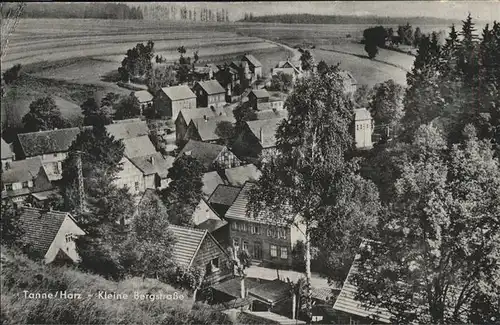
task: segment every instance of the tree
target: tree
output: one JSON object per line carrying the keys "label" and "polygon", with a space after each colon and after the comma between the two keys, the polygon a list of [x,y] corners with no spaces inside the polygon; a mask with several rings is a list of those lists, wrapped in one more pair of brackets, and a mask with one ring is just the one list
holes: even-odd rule
{"label": "tree", "polygon": [[231,265],[235,271],[235,272],[240,278],[240,298],[246,298],[245,279],[247,275],[247,270],[251,265],[252,258],[248,251],[243,249],[238,249],[234,247],[229,247],[228,251],[231,258],[230,261]]}
{"label": "tree", "polygon": [[[401,157],[403,168],[402,176],[396,181],[396,194],[380,224],[380,237],[377,242],[368,242],[361,251],[355,283],[359,289],[358,298],[389,310],[395,317],[394,322],[445,323],[488,322],[498,315],[499,292],[500,253],[498,249],[500,226],[496,219],[500,212],[500,167],[498,159],[494,157],[490,141],[478,139],[474,127],[468,125],[464,131],[464,141],[449,148],[443,135],[434,126],[424,125],[419,128],[412,144],[411,154]],[[481,310],[488,313],[480,315],[477,307],[483,303]]]}
{"label": "tree", "polygon": [[356,107],[360,107],[364,108],[368,107],[369,101],[369,99],[372,95],[373,89],[371,89],[365,84],[361,84],[363,85],[358,85],[354,94],[354,104]]}
{"label": "tree", "polygon": [[215,131],[215,134],[221,138],[225,143],[225,145],[229,145],[232,141],[233,139],[236,135],[236,130],[232,123],[228,121],[221,121],[217,123]]}
{"label": "tree", "polygon": [[196,300],[197,292],[200,290],[204,283],[206,273],[204,268],[199,267],[195,266],[187,267],[183,265],[179,265],[168,269],[164,281],[168,283],[177,288],[181,288],[187,290],[193,291],[193,307]]}
{"label": "tree", "polygon": [[302,54],[300,58],[302,68],[304,71],[308,71],[313,69],[314,64],[314,60],[311,54],[308,50],[305,50]]}
{"label": "tree", "polygon": [[29,106],[30,111],[23,117],[22,121],[26,132],[32,132],[50,130],[57,128],[64,128],[69,126],[69,123],[62,118],[60,110],[51,96],[40,98],[32,102]]}
{"label": "tree", "polygon": [[150,40],[144,45],[143,43],[139,43],[133,48],[128,50],[125,57],[122,62],[121,66],[118,70],[122,78],[122,80],[127,81],[132,77],[141,77],[145,75],[152,67],[152,60],[154,56],[154,42]]}
{"label": "tree", "polygon": [[148,90],[151,94],[156,94],[161,88],[175,85],[176,81],[176,73],[173,66],[155,66],[147,75],[146,79],[146,83]]}
{"label": "tree", "polygon": [[19,77],[21,73],[21,68],[22,68],[21,64],[17,64],[12,67],[6,70],[3,74],[3,79],[7,85],[13,84]]}
{"label": "tree", "polygon": [[[386,131],[393,130],[399,126],[403,113],[403,106],[404,88],[391,79],[387,81],[376,85],[373,90],[373,95],[370,101],[368,108],[371,113],[376,126],[385,126]],[[390,133],[386,132],[384,136],[388,137]]]}
{"label": "tree", "polygon": [[125,97],[121,100],[117,104],[115,109],[114,118],[118,120],[126,119],[130,118],[134,118],[140,115],[141,112],[139,100],[131,93],[130,95]]}
{"label": "tree", "polygon": [[111,117],[111,110],[106,106],[99,106],[94,98],[88,98],[81,106],[82,112],[84,116],[83,124],[92,126],[93,125],[107,125],[112,122]]}
{"label": "tree", "polygon": [[402,44],[407,45],[412,45],[414,41],[414,35],[412,26],[410,26],[408,22],[406,25],[400,25],[399,24],[397,33]]}
{"label": "tree", "polygon": [[388,35],[387,34],[387,30],[382,26],[375,27],[369,28],[363,31],[363,38],[365,45],[365,50],[368,54],[370,59],[374,58],[378,53],[378,47],[385,48],[385,43],[387,39]]}
{"label": "tree", "polygon": [[364,48],[367,53],[369,58],[371,59],[375,58],[378,53],[378,48],[375,44],[371,43],[366,43]]}
{"label": "tree", "polygon": [[255,111],[253,109],[248,102],[243,102],[234,109],[233,113],[236,120],[236,127],[237,129],[243,127],[244,122],[249,121],[257,120],[257,115]]}
{"label": "tree", "polygon": [[172,167],[168,170],[168,177],[171,181],[168,187],[162,191],[162,198],[169,210],[169,220],[172,224],[179,225],[192,225],[191,217],[195,209],[199,203],[202,197],[202,188],[203,186],[202,177],[204,170],[200,162],[194,158],[188,155],[183,155],[175,160]]}
{"label": "tree", "polygon": [[166,270],[173,267],[172,259],[171,259],[173,247],[175,243],[175,238],[169,227],[167,209],[156,195],[149,199],[142,201],[138,208],[138,213],[131,223],[131,230],[125,243],[123,252],[122,263],[130,274],[157,279],[164,275]]}
{"label": "tree", "polygon": [[311,315],[310,266],[311,237],[316,227],[328,218],[335,218],[335,202],[340,202],[336,189],[342,181],[341,175],[350,175],[356,172],[356,165],[347,162],[347,156],[353,145],[353,140],[349,130],[353,119],[351,103],[343,94],[343,80],[339,73],[338,67],[331,67],[328,73],[299,81],[291,95],[288,97],[286,105],[289,111],[289,119],[279,126],[276,134],[278,154],[262,165],[262,175],[257,184],[256,188],[250,191],[249,213],[256,216],[264,211],[282,222],[293,224],[303,224],[305,229],[306,271],[308,294],[306,301],[309,319]]}
{"label": "tree", "polygon": [[413,39],[413,46],[416,48],[418,48],[423,35],[419,27],[418,26],[415,30],[414,36]]}
{"label": "tree", "polygon": [[318,64],[317,69],[318,73],[322,74],[327,72],[328,70],[328,66],[324,60],[321,60]]}
{"label": "tree", "polygon": [[271,90],[284,91],[288,91],[293,85],[293,79],[292,75],[288,74],[286,74],[280,71],[272,76],[271,83],[271,87],[270,85]]}
{"label": "tree", "polygon": [[12,200],[8,199],[3,199],[1,205],[2,209],[1,210],[2,212],[0,216],[0,229],[1,237],[0,235],[1,244],[9,247],[18,246],[20,245],[20,238],[23,233],[19,218],[19,212]]}

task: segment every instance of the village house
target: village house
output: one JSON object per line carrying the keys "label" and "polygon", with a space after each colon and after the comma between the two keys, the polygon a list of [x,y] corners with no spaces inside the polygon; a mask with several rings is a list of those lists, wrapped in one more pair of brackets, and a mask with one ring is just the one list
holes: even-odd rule
{"label": "village house", "polygon": [[210,196],[208,200],[208,203],[219,216],[224,217],[227,211],[235,201],[238,195],[241,190],[241,187],[230,186],[230,185],[219,184]]}
{"label": "village house", "polygon": [[223,134],[219,133],[218,130],[219,123],[223,122],[227,122],[232,125],[235,121],[234,117],[222,116],[210,118],[207,117],[192,119],[188,127],[187,131],[185,135],[185,140],[193,140],[211,143],[219,144],[223,144],[230,139],[223,138]]}
{"label": "village house", "polygon": [[275,99],[271,99],[267,102],[261,102],[257,101],[255,104],[255,109],[257,110],[256,114],[257,113],[261,111],[272,111],[276,112],[283,111],[284,106],[284,102],[283,100]]}
{"label": "village house", "polygon": [[202,142],[193,140],[189,140],[180,152],[176,159],[177,159],[183,155],[189,155],[199,161],[207,172],[219,169],[224,169],[239,166],[241,162],[226,146]]}
{"label": "village house", "polygon": [[2,200],[9,198],[13,200],[13,202],[18,203],[25,201],[31,193],[35,193],[47,191],[53,189],[52,185],[47,174],[40,157],[34,157],[21,160],[14,161],[6,163],[6,167],[2,172],[2,182],[3,186],[2,191]]}
{"label": "village house", "polygon": [[[46,171],[50,181],[56,181],[62,179],[62,162],[66,159],[68,151],[72,143],[80,133],[82,129],[76,127],[72,128],[58,129],[43,131],[18,134],[17,139],[15,143],[16,157],[20,159],[39,157]],[[84,127],[83,129],[87,129],[92,127]]]}
{"label": "village house", "polygon": [[300,240],[304,241],[304,226],[297,220],[293,223],[276,220],[271,217],[264,211],[256,215],[254,215],[247,210],[249,199],[249,191],[256,185],[250,182],[246,182],[231,207],[226,211],[225,218],[229,224],[230,233],[229,238],[232,245],[236,249],[244,249],[248,251],[256,262],[263,265],[287,267],[291,267],[292,263],[291,251],[295,244]]}
{"label": "village house", "polygon": [[12,148],[13,147],[9,144],[2,138],[1,141],[1,160],[2,170],[4,169],[7,163],[11,163],[15,158]]}
{"label": "village house", "polygon": [[188,127],[192,119],[211,119],[221,117],[225,117],[233,119],[233,110],[229,107],[223,108],[225,107],[205,107],[207,108],[187,109],[182,109],[179,113],[177,119],[175,120],[176,132],[176,143],[181,146],[186,140],[187,142],[186,134]]}
{"label": "village house", "polygon": [[154,99],[154,105],[156,112],[163,116],[170,117],[174,121],[176,120],[177,116],[181,109],[192,109],[196,108],[196,96],[187,85],[177,85],[179,86],[165,87],[158,91]]}
{"label": "village house", "polygon": [[217,171],[212,171],[203,174],[202,179],[203,186],[202,188],[203,198],[208,199],[219,185],[224,185],[225,183],[224,181]]}
{"label": "village house", "polygon": [[213,79],[214,75],[214,73],[211,67],[207,66],[195,66],[191,72],[191,80],[198,82],[199,81],[204,81]]}
{"label": "village house", "polygon": [[210,80],[206,81],[202,81],[198,82],[194,85],[193,90],[197,97],[197,107],[220,107],[225,105],[226,103],[225,95],[226,91],[220,84],[217,80]]}
{"label": "village house", "polygon": [[[255,115],[257,120],[261,120],[278,119],[278,118],[283,119],[287,119],[288,117],[288,110],[284,109],[266,109],[264,110],[259,110],[255,112]],[[272,105],[273,102],[268,103]],[[269,104],[267,103],[261,103],[264,104]]]}
{"label": "village house", "polygon": [[263,73],[262,72],[262,65],[254,56],[250,54],[243,55],[242,62],[247,62],[251,73],[252,73],[252,81],[256,81],[257,79],[262,78]]}
{"label": "village house", "polygon": [[242,129],[233,144],[232,149],[235,154],[239,157],[254,158],[271,154],[275,151],[276,143],[276,131],[284,119],[282,118],[275,119],[246,121]]}
{"label": "village house", "polygon": [[227,222],[220,217],[212,207],[212,206],[208,204],[206,200],[202,198],[199,203],[194,212],[192,216],[192,221],[196,228],[206,230],[224,247],[228,246],[229,244],[227,240],[228,238],[228,230],[226,226]]}
{"label": "village house", "polygon": [[251,107],[255,110],[258,110],[258,104],[262,103],[266,103],[269,102],[270,96],[268,92],[264,89],[259,89],[257,90],[253,90],[249,93],[248,98],[249,103]]}
{"label": "village house", "polygon": [[226,251],[207,230],[170,225],[168,229],[171,230],[176,239],[173,249],[172,258],[175,263],[187,267],[202,267],[205,271],[205,284],[209,286],[217,283],[223,280],[233,276],[233,269],[228,266],[230,257]]}
{"label": "village house", "polygon": [[239,95],[243,89],[241,84],[240,77],[239,66],[235,67],[230,65],[224,66],[219,66],[219,71],[215,75],[216,80],[222,85],[226,92],[226,101],[231,102],[230,98],[234,95]]}
{"label": "village house", "polygon": [[133,94],[138,101],[140,106],[140,115],[143,115],[145,110],[152,108],[153,102],[153,95],[146,90],[143,90],[139,91],[133,92]]}
{"label": "village house", "polygon": [[292,81],[294,82],[298,79],[302,78],[303,74],[302,70],[301,65],[300,63],[294,63],[289,60],[285,60],[287,61],[280,61],[275,68],[272,69],[272,75],[276,75],[281,72],[281,73],[292,76]]}
{"label": "village house", "polygon": [[256,182],[260,178],[262,174],[260,170],[253,164],[249,164],[226,169],[224,171],[225,177],[229,185],[237,187],[241,187],[247,182]]}
{"label": "village house", "polygon": [[137,119],[127,119],[123,120],[115,121],[113,123],[106,126],[106,131],[117,140],[120,139],[122,140],[127,139],[134,138],[147,135],[149,134],[149,130],[148,126],[146,122],[136,118]]}
{"label": "village house", "polygon": [[28,204],[36,208],[47,208],[47,204],[48,204],[50,199],[60,193],[58,188],[54,188],[46,191],[38,192],[33,192],[29,194],[25,201],[25,204]]}
{"label": "village house", "polygon": [[169,182],[168,175],[168,171],[172,166],[175,158],[170,156],[163,156],[160,152],[155,152],[155,153],[142,156],[134,157],[128,159],[141,171],[144,178],[144,185],[145,189],[163,189],[167,187]]}
{"label": "village house", "polygon": [[373,147],[372,138],[374,127],[374,123],[370,113],[366,108],[360,108],[358,109],[354,109],[354,113],[355,117],[354,119],[355,131],[355,144],[357,149],[370,149]]}
{"label": "village house", "polygon": [[22,232],[21,240],[23,244],[27,245],[29,253],[41,258],[47,263],[60,262],[66,262],[75,263],[79,261],[79,258],[74,240],[78,237],[86,234],[78,225],[70,213],[65,212],[37,209],[22,206],[19,219]]}

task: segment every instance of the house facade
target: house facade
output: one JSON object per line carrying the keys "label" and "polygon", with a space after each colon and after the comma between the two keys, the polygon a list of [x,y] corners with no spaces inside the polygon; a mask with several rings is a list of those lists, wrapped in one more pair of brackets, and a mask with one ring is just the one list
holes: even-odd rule
{"label": "house facade", "polygon": [[140,114],[143,115],[144,111],[148,109],[152,108],[153,102],[153,95],[146,90],[143,90],[139,91],[133,92],[133,94],[137,99],[139,103],[140,107]]}
{"label": "house facade", "polygon": [[2,137],[1,142],[1,166],[2,170],[5,169],[6,165],[7,164],[12,162],[15,158],[15,157],[14,153],[10,144],[8,144]]}
{"label": "house facade", "polygon": [[[36,157],[40,158],[50,180],[55,181],[62,179],[62,162],[66,159],[68,151],[72,143],[80,133],[82,130],[79,128],[65,128],[52,130],[18,134],[16,144],[17,158],[22,159]],[[86,127],[82,129],[87,129],[92,127]]]}
{"label": "house facade", "polygon": [[144,176],[142,171],[134,164],[133,165],[132,161],[128,158],[124,156],[120,162],[122,169],[117,173],[115,178],[113,181],[116,186],[120,188],[127,187],[132,195],[140,195],[140,193],[144,192],[146,188],[146,180]]}
{"label": "house facade", "polygon": [[247,54],[243,56],[242,61],[248,63],[249,69],[251,72],[253,76],[252,77],[254,81],[260,78],[262,78],[262,65],[254,56],[250,54]]}
{"label": "house facade", "polygon": [[203,108],[191,109],[184,109],[179,112],[178,116],[175,121],[176,129],[176,144],[181,145],[187,140],[186,135],[191,120],[203,118],[204,119],[222,118],[225,117],[232,119],[234,119],[232,109],[228,107],[215,107],[213,108],[207,107]]}
{"label": "house facade", "polygon": [[263,89],[258,89],[260,90],[253,90],[249,93],[248,98],[250,105],[254,110],[258,110],[258,105],[262,103],[266,103],[269,102],[270,95],[267,91]]}
{"label": "house facade", "polygon": [[232,276],[233,269],[228,266],[229,256],[227,252],[207,230],[170,225],[169,228],[177,239],[173,249],[173,260],[176,264],[188,267],[199,267],[205,269],[205,280],[208,287]]}
{"label": "house facade", "polygon": [[60,259],[75,263],[79,261],[79,258],[74,240],[80,236],[86,235],[85,233],[78,225],[72,216],[68,212],[52,211],[23,207],[20,214],[20,226],[23,231],[21,239],[23,243],[27,245],[29,252],[36,255],[44,260],[48,264],[56,261]]}
{"label": "house facade", "polygon": [[293,82],[298,79],[302,78],[303,75],[300,63],[295,64],[288,60],[286,61],[280,61],[276,67],[272,69],[272,75],[276,75],[279,73],[281,73],[292,76],[292,80]]}
{"label": "house facade", "polygon": [[2,191],[2,200],[9,198],[13,200],[16,203],[23,203],[29,196],[32,193],[47,191],[53,189],[53,187],[43,165],[40,157],[33,157],[8,163],[2,173],[2,182],[3,186]]}
{"label": "house facade", "polygon": [[257,158],[260,156],[272,155],[275,151],[276,143],[276,132],[279,126],[285,118],[275,118],[275,119],[247,121],[234,142],[232,148],[233,152],[239,157]]}
{"label": "house facade", "polygon": [[217,80],[210,80],[206,81],[202,81],[198,82],[194,85],[193,90],[197,97],[197,107],[223,107],[226,103],[226,99],[225,97],[226,91],[220,84]]}
{"label": "house facade", "polygon": [[355,140],[355,144],[357,149],[370,149],[373,147],[372,138],[374,127],[374,123],[370,113],[366,108],[360,108],[354,110],[354,114]]}
{"label": "house facade", "polygon": [[292,263],[291,251],[298,240],[305,240],[304,233],[304,228],[302,224],[296,225],[276,221],[262,213],[255,217],[252,217],[247,209],[249,192],[255,184],[248,182],[242,188],[233,204],[226,212],[225,217],[229,224],[229,234],[230,242],[235,249],[244,249],[248,251],[256,262],[263,265],[286,267],[291,267]]}
{"label": "house facade", "polygon": [[177,159],[183,155],[189,155],[198,160],[203,166],[206,172],[213,171],[219,169],[223,169],[235,167],[240,165],[241,161],[225,146],[192,140],[189,140],[180,152]]}
{"label": "house facade", "polygon": [[155,109],[160,115],[172,118],[175,121],[181,109],[192,109],[196,108],[196,96],[187,85],[178,85],[180,86],[167,87],[163,88],[156,93],[154,100],[154,105]]}

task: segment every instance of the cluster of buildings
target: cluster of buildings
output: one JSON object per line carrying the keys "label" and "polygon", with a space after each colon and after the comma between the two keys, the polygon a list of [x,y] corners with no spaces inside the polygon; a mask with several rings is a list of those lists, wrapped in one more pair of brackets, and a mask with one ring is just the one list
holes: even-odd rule
{"label": "cluster of buildings", "polygon": [[[180,156],[189,155],[200,161],[203,167],[203,196],[192,216],[193,227],[169,226],[178,240],[173,252],[173,258],[178,264],[203,267],[212,293],[220,301],[228,302],[244,298],[242,303],[251,306],[246,312],[250,318],[295,317],[295,311],[290,311],[290,286],[283,278],[270,281],[248,278],[245,296],[241,297],[239,280],[234,278],[234,271],[226,266],[230,258],[227,247],[248,250],[255,266],[289,269],[292,265],[292,250],[297,242],[305,240],[303,225],[299,222],[291,223],[277,222],[264,211],[256,215],[248,214],[249,194],[261,174],[258,167],[262,159],[276,150],[276,129],[288,117],[283,100],[276,100],[264,89],[252,89],[248,94],[247,105],[255,112],[256,120],[244,122],[234,135],[230,146],[217,130],[221,122],[235,123],[232,106],[227,104],[227,99],[237,85],[249,86],[262,76],[262,65],[251,55],[246,55],[240,60],[224,66],[209,66],[195,70],[201,76],[207,76],[211,79],[196,82],[191,89],[186,85],[163,88],[153,95],[143,91],[135,93],[144,109],[152,107],[175,122],[175,138],[179,148],[173,155],[161,154],[151,140],[151,124],[141,119],[116,121],[106,126],[107,132],[115,138],[123,141],[125,149],[121,170],[114,180],[119,187],[127,187],[136,199],[137,210],[149,200],[158,200],[157,191],[168,186],[168,170]],[[22,206],[20,216],[25,231],[26,241],[49,263],[60,261],[78,261],[73,238],[86,234],[69,213],[49,210],[43,205],[57,190],[62,177],[62,165],[72,143],[85,127],[53,130],[19,134],[11,145],[2,140],[2,199],[9,198]],[[355,137],[358,148],[372,148],[373,121],[367,109],[356,109],[355,114]],[[289,73],[299,79],[303,72],[290,62],[286,61],[278,64],[273,73]],[[315,288],[314,295],[319,305],[330,304],[329,288]],[[225,73],[229,78],[219,77]]]}

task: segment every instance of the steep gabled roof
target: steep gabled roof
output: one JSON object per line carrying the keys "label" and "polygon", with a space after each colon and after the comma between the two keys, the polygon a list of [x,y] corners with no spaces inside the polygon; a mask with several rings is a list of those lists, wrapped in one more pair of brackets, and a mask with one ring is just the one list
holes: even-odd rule
{"label": "steep gabled roof", "polygon": [[244,58],[245,58],[255,67],[262,67],[262,65],[253,55],[249,54],[245,55]]}
{"label": "steep gabled roof", "polygon": [[33,157],[22,160],[13,161],[9,163],[9,168],[2,172],[2,181],[9,184],[10,183],[23,182],[35,179],[43,166],[42,163],[41,158],[37,157]]}
{"label": "steep gabled roof", "polygon": [[7,159],[12,159],[14,155],[12,151],[11,147],[2,137],[1,142],[1,158],[2,160]]}
{"label": "steep gabled roof", "polygon": [[203,174],[202,180],[203,184],[202,192],[204,193],[205,197],[209,197],[214,191],[217,187],[219,185],[225,184],[223,180],[220,176],[217,171],[214,171]]}
{"label": "steep gabled roof", "polygon": [[355,119],[355,121],[371,120],[372,118],[370,112],[365,108],[357,108],[359,109],[354,109]]}
{"label": "steep gabled roof", "polygon": [[138,91],[134,92],[134,96],[138,99],[139,103],[149,102],[153,100],[153,95],[146,90],[140,90],[142,91]]}
{"label": "steep gabled roof", "polygon": [[218,123],[223,122],[227,122],[234,123],[235,119],[231,117],[223,116],[215,117],[210,119],[200,118],[192,119],[189,126],[190,128],[194,128],[198,133],[202,141],[210,141],[219,140],[220,136],[216,132]]}
{"label": "steep gabled roof", "polygon": [[224,108],[204,108],[188,109],[184,109],[180,110],[178,118],[182,114],[183,118],[188,126],[190,122],[193,119],[205,118],[210,119],[216,118],[223,117],[234,119],[232,110],[229,106]]}
{"label": "steep gabled roof", "polygon": [[125,149],[124,151],[124,155],[129,158],[141,157],[150,155],[154,155],[157,153],[155,148],[151,141],[147,135],[143,135],[138,137],[126,139],[123,140],[124,145]]}
{"label": "steep gabled roof", "polygon": [[220,184],[222,185],[218,185],[208,200],[209,204],[216,204],[228,206],[228,207],[232,205],[236,199],[238,195],[242,188],[233,186]]}
{"label": "steep gabled roof", "polygon": [[194,228],[191,228],[173,225],[169,225],[169,228],[177,239],[173,249],[173,259],[176,264],[183,265],[190,267],[201,245],[207,234],[207,231]]}
{"label": "steep gabled roof", "polygon": [[176,159],[180,157],[185,154],[187,154],[198,160],[205,168],[209,168],[218,156],[225,148],[225,146],[192,140],[189,140],[180,152]]}
{"label": "steep gabled roof", "polygon": [[262,147],[263,148],[270,148],[276,146],[276,132],[279,126],[282,122],[284,118],[279,118],[275,119],[263,120],[259,120],[249,121],[245,122],[250,130],[253,134],[258,140]]}
{"label": "steep gabled roof", "polygon": [[23,243],[30,245],[30,249],[43,255],[45,255],[56,236],[64,220],[68,217],[72,218],[70,214],[66,212],[54,211],[45,211],[41,209],[29,208],[25,207],[21,209],[20,218],[20,225],[23,232],[21,239]]}
{"label": "steep gabled roof", "polygon": [[[26,157],[31,157],[45,154],[63,152],[68,151],[72,143],[80,133],[81,129],[77,127],[73,128],[69,128],[36,132],[18,134],[18,139],[22,149]],[[92,128],[90,127],[86,127],[83,129]]]}
{"label": "steep gabled roof", "polygon": [[158,174],[161,179],[167,178],[168,173],[168,169],[172,167],[175,158],[170,156],[162,156],[160,152],[156,152],[156,153],[148,155],[136,157],[129,158],[132,163],[139,169],[141,170],[144,175]]}
{"label": "steep gabled roof", "polygon": [[132,121],[126,121],[118,123],[114,123],[106,126],[106,129],[109,134],[113,136],[116,140],[121,139],[123,140],[143,136],[149,134],[149,129],[146,122],[144,121],[130,120]]}
{"label": "steep gabled roof", "polygon": [[237,187],[243,186],[246,182],[251,181],[249,182],[254,182],[258,180],[262,174],[256,166],[252,164],[245,165],[226,169],[224,171],[226,178],[230,185]]}
{"label": "steep gabled roof", "polygon": [[165,87],[161,89],[165,95],[169,97],[172,101],[181,100],[185,99],[196,98],[196,96],[191,90],[188,86],[184,85],[177,85],[179,86]]}
{"label": "steep gabled roof", "polygon": [[250,92],[251,95],[252,93],[254,94],[256,98],[269,98],[270,96],[270,94],[266,91],[268,90],[262,89],[255,89]]}
{"label": "steep gabled roof", "polygon": [[212,232],[227,224],[227,223],[224,219],[223,221],[203,197],[200,201],[193,214],[193,222],[195,226],[199,229],[203,229]]}
{"label": "steep gabled roof", "polygon": [[220,84],[217,80],[209,80],[207,81],[203,81],[196,83],[209,95],[225,93],[225,90]]}

